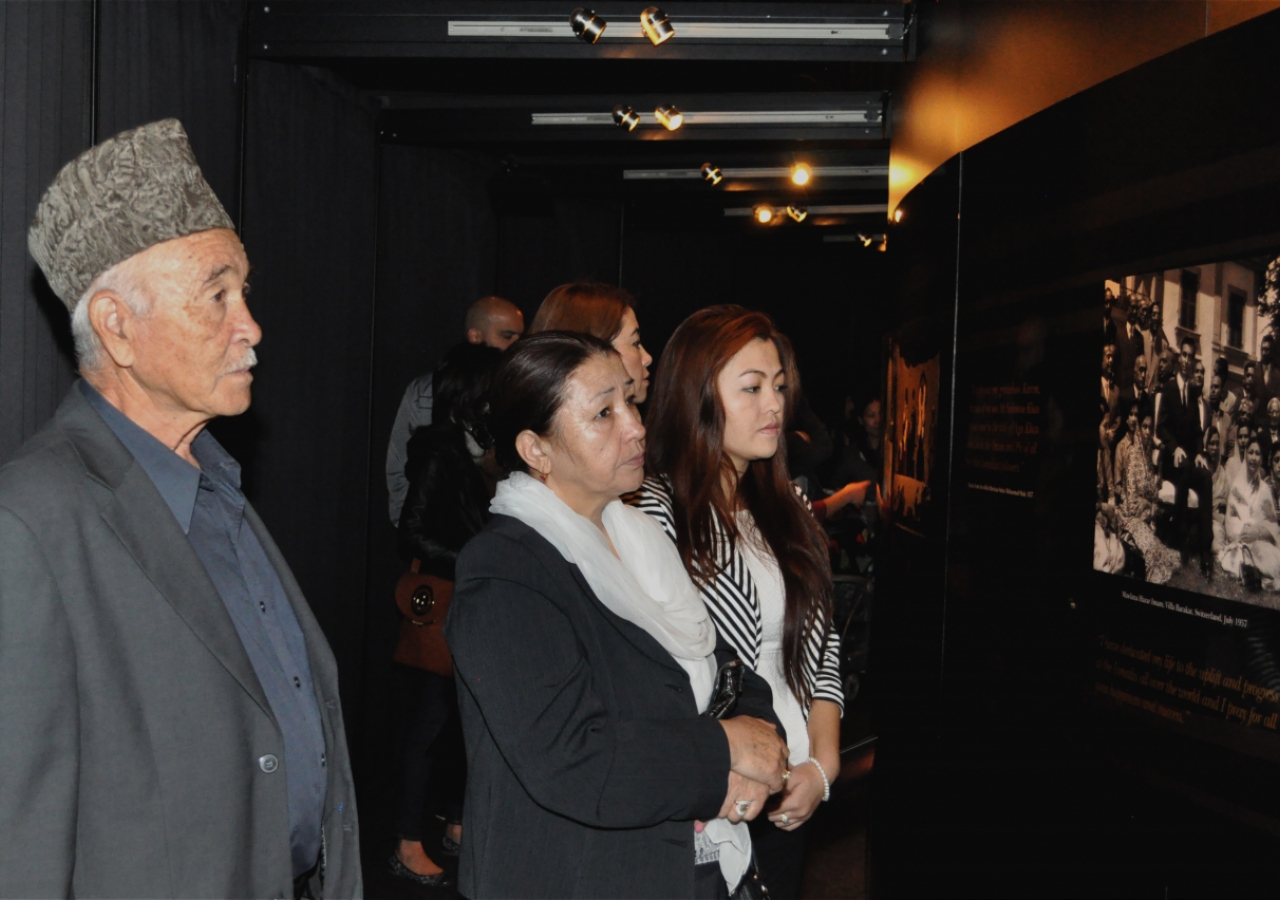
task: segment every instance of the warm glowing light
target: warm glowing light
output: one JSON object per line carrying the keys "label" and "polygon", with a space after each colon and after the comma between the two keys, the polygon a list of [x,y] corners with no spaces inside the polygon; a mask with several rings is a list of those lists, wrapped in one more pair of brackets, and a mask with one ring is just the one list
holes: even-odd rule
{"label": "warm glowing light", "polygon": [[902,209],[900,207],[895,210],[893,214],[893,218],[894,222],[901,222],[904,214]]}
{"label": "warm glowing light", "polygon": [[629,132],[634,130],[640,124],[640,116],[630,107],[623,104],[619,104],[614,107],[612,111],[612,116],[614,121],[618,126],[626,128]]}
{"label": "warm glowing light", "polygon": [[882,239],[882,240],[877,249],[881,252],[887,252],[887,236]]}
{"label": "warm glowing light", "polygon": [[774,211],[771,206],[765,204],[761,204],[754,207],[753,214],[757,222],[761,224],[768,224],[774,219]]}
{"label": "warm glowing light", "polygon": [[707,162],[702,165],[701,170],[702,178],[714,186],[719,184],[724,179],[720,168],[714,165],[710,162]]}
{"label": "warm glowing light", "polygon": [[683,115],[674,105],[659,106],[655,110],[655,118],[669,131],[674,131],[680,128],[683,123]]}
{"label": "warm glowing light", "polygon": [[810,180],[812,176],[812,172],[809,166],[803,163],[799,163],[792,167],[791,178],[792,182],[799,186],[806,185]]}
{"label": "warm glowing light", "polygon": [[786,210],[789,217],[797,223],[803,222],[808,216],[808,211],[805,207],[793,205],[787,205]]}
{"label": "warm glowing light", "polygon": [[673,36],[675,32],[666,15],[662,10],[656,7],[648,7],[640,14],[640,22],[643,33],[651,42],[654,46],[658,46]]}
{"label": "warm glowing light", "polygon": [[872,238],[862,233],[858,233],[857,236],[861,242],[864,247],[870,247],[873,242]]}
{"label": "warm glowing light", "polygon": [[595,44],[607,26],[607,22],[592,10],[581,8],[575,8],[570,17],[571,27],[577,37],[590,44]]}

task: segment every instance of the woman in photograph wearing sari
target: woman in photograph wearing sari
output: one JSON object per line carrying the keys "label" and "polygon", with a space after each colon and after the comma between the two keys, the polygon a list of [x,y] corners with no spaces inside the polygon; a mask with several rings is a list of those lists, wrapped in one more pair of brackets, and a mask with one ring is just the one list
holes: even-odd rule
{"label": "woman in photograph wearing sari", "polygon": [[1117,518],[1121,533],[1128,535],[1132,544],[1142,554],[1148,581],[1161,584],[1167,582],[1180,564],[1180,552],[1163,544],[1155,534],[1152,524],[1159,487],[1158,479],[1150,464],[1151,454],[1148,433],[1139,427],[1139,402],[1130,399],[1124,409],[1125,435],[1117,445],[1113,486],[1117,507]]}
{"label": "woman in photograph wearing sari", "polygon": [[1276,506],[1268,483],[1264,477],[1261,443],[1256,435],[1250,438],[1245,455],[1245,468],[1230,487],[1225,529],[1228,542],[1219,556],[1219,563],[1223,570],[1234,576],[1247,580],[1251,567],[1260,574],[1262,588],[1275,591],[1280,581],[1280,527],[1277,523]]}

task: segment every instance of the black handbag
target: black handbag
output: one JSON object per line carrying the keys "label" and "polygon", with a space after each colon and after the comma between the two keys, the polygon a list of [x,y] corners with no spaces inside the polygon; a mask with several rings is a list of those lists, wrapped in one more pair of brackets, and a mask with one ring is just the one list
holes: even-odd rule
{"label": "black handbag", "polygon": [[[704,716],[716,719],[728,718],[735,709],[741,694],[743,679],[743,664],[739,659],[733,659],[720,666],[717,672],[712,697]],[[761,877],[757,858],[753,846],[750,864],[738,886],[730,896],[730,900],[769,900],[770,892]]]}

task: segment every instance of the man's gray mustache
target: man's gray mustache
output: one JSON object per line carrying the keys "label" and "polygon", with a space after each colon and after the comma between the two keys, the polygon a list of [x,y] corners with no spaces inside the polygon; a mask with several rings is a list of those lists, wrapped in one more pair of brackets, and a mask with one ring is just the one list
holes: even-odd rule
{"label": "man's gray mustache", "polygon": [[249,348],[243,357],[236,363],[228,367],[224,374],[229,374],[250,369],[257,365],[258,361],[256,353],[253,348]]}

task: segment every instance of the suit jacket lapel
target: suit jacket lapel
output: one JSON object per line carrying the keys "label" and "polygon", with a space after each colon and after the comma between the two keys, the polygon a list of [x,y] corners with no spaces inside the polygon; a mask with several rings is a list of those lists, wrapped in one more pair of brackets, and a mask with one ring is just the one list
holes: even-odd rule
{"label": "suit jacket lapel", "polygon": [[103,518],[157,589],[198,638],[269,716],[273,713],[229,613],[200,560],[149,477],[140,465],[134,464],[117,487],[112,500],[102,511]]}
{"label": "suit jacket lapel", "polygon": [[113,495],[101,510],[102,517],[150,581],[205,646],[270,717],[272,711],[225,605],[182,529],[147,474],[84,397],[76,383],[72,386],[56,414],[57,425],[75,446],[89,478],[105,486]]}

